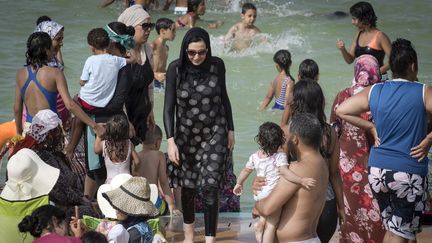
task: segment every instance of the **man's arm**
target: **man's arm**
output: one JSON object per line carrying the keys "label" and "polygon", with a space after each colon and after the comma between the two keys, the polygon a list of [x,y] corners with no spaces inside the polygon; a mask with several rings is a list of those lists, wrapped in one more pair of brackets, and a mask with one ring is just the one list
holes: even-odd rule
{"label": "man's arm", "polygon": [[[259,212],[261,216],[265,217],[270,215],[284,206],[284,204],[290,200],[296,193],[300,187],[299,185],[293,183],[281,178],[278,181],[276,185],[273,189],[269,196],[257,202],[255,206]],[[293,163],[290,168],[294,171],[298,171],[298,165]]]}

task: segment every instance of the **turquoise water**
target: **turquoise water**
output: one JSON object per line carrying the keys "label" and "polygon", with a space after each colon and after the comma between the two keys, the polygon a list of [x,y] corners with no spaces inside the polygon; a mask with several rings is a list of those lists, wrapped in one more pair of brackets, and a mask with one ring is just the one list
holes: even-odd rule
{"label": "turquoise water", "polygon": [[[329,18],[328,14],[338,10],[348,12],[351,5],[357,1],[333,0],[296,0],[292,1],[278,0],[273,1],[267,0],[253,1],[258,7],[258,17],[256,24],[266,35],[270,43],[256,46],[241,53],[229,53],[222,47],[221,38],[231,25],[240,20],[238,0],[207,0],[207,13],[203,16],[204,20],[222,19],[225,23],[220,29],[208,31],[211,35],[213,54],[222,57],[227,68],[227,80],[228,92],[232,103],[236,134],[236,145],[234,155],[235,170],[238,174],[249,156],[257,147],[253,139],[260,124],[267,120],[279,122],[281,113],[268,111],[262,112],[257,111],[260,102],[264,96],[269,82],[277,75],[272,58],[273,54],[279,49],[287,49],[291,52],[293,64],[291,69],[292,75],[296,77],[298,66],[303,59],[310,58],[316,60],[320,67],[320,83],[326,95],[326,107],[327,115],[337,91],[350,85],[354,66],[345,63],[335,45],[336,38],[341,38],[349,46],[356,31],[352,25],[350,17],[339,19]],[[87,32],[92,28],[102,26],[116,19],[121,10],[119,3],[104,9],[97,8],[98,0],[26,0],[14,1],[1,0],[0,18],[0,123],[13,119],[13,109],[15,82],[15,72],[25,63],[25,41],[34,28],[36,19],[42,15],[47,15],[65,26],[65,37],[62,51],[66,65],[65,72],[71,94],[77,93],[79,87],[78,83],[84,61],[91,54],[86,42]],[[413,1],[395,0],[393,1],[371,1],[378,17],[378,26],[393,40],[398,37],[405,37],[414,43],[419,56],[419,80],[429,84],[432,77],[432,49],[430,43],[432,39],[431,24],[432,1]],[[179,47],[185,31],[179,30],[175,40],[168,43],[170,50],[169,62],[178,57]],[[163,93],[156,93],[155,98],[155,113],[157,123],[162,126]],[[253,203],[248,180],[245,184],[246,192],[241,201],[243,210],[251,209]],[[151,11],[152,21],[162,16],[177,19],[173,12]],[[153,40],[156,36],[154,31],[148,40]]]}

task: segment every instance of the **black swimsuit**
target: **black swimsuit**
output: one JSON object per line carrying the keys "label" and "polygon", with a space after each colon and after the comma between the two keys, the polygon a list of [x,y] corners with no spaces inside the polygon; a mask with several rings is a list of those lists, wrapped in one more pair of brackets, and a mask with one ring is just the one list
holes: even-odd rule
{"label": "black swimsuit", "polygon": [[362,55],[367,54],[374,56],[377,59],[380,66],[381,67],[383,66],[384,62],[385,53],[384,50],[379,50],[372,48],[368,46],[362,47],[359,44],[359,38],[362,32],[361,31],[358,35],[356,43],[355,51],[354,53],[356,58]]}

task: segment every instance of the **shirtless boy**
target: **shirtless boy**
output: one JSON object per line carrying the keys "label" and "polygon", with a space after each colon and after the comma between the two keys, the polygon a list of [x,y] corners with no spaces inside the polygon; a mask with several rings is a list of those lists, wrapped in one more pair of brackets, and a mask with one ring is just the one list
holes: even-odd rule
{"label": "shirtless boy", "polygon": [[167,61],[169,48],[166,44],[166,41],[174,41],[176,34],[176,29],[174,21],[167,18],[159,18],[156,23],[156,30],[158,35],[156,39],[151,43],[153,53],[153,57],[154,79],[155,77],[154,84],[154,88],[163,88],[163,84],[165,80],[166,68]]}
{"label": "shirtless boy", "polygon": [[[177,208],[174,202],[174,198],[168,183],[168,177],[166,171],[167,166],[166,165],[165,155],[159,151],[162,139],[162,132],[159,126],[155,125],[155,128],[152,130],[149,129],[146,134],[145,140],[142,144],[142,151],[137,154],[140,160],[140,165],[138,169],[138,176],[145,177],[150,184],[154,184],[159,185],[159,188],[162,189],[159,194],[162,195],[168,204],[169,210],[171,214],[176,215],[180,215],[181,213]],[[165,207],[164,202],[161,202],[161,205],[155,205],[160,211],[164,211],[162,207]],[[166,212],[160,212],[162,216]]]}
{"label": "shirtless boy", "polygon": [[[284,179],[279,180],[277,184],[269,196],[262,200],[256,203],[256,207],[260,214],[265,217],[282,208],[280,219],[276,235],[280,243],[295,242],[320,243],[316,231],[319,217],[324,206],[329,175],[327,166],[319,150],[322,139],[322,131],[320,123],[313,115],[306,113],[301,113],[292,117],[289,127],[289,131],[285,131],[287,135],[288,150],[297,160],[297,162],[291,162],[290,169],[301,177],[310,177],[316,179],[316,187],[307,190],[297,184],[288,181]],[[257,178],[254,183],[254,189],[258,189],[263,183],[262,178]]]}
{"label": "shirtless boy", "polygon": [[229,43],[233,41],[232,45],[232,49],[237,50],[245,49],[251,45],[254,36],[262,32],[254,25],[257,15],[257,10],[255,6],[251,3],[245,3],[242,7],[242,11],[241,16],[242,20],[231,27],[225,37],[225,43]]}

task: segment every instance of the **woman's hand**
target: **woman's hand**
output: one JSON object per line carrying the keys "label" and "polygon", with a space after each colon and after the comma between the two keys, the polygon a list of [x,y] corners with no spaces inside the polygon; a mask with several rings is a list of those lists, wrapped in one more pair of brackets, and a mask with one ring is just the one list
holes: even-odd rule
{"label": "woman's hand", "polygon": [[419,161],[423,160],[427,155],[430,148],[432,144],[432,139],[427,136],[421,141],[421,143],[420,144],[412,148],[411,149],[410,155],[415,158]]}
{"label": "woman's hand", "polygon": [[103,123],[97,123],[93,128],[93,130],[98,137],[103,138],[105,134],[105,127]]}
{"label": "woman's hand", "polygon": [[375,147],[378,147],[380,144],[380,140],[378,136],[377,131],[375,126],[373,126],[369,131],[372,136],[374,139],[374,143]]}
{"label": "woman's hand", "polygon": [[341,39],[337,39],[336,44],[337,49],[341,50],[345,49],[345,44]]}
{"label": "woman's hand", "polygon": [[169,159],[173,162],[179,166],[180,166],[179,153],[178,148],[175,142],[173,137],[172,137],[167,140],[168,142],[168,149],[167,147],[168,155]]}
{"label": "woman's hand", "polygon": [[235,141],[234,131],[229,131],[228,134],[228,148],[231,152],[232,151],[234,147]]}
{"label": "woman's hand", "polygon": [[263,186],[267,185],[266,184],[266,180],[265,177],[263,177],[257,176],[253,181],[252,186],[252,190],[254,195],[257,195],[259,191],[261,191]]}

